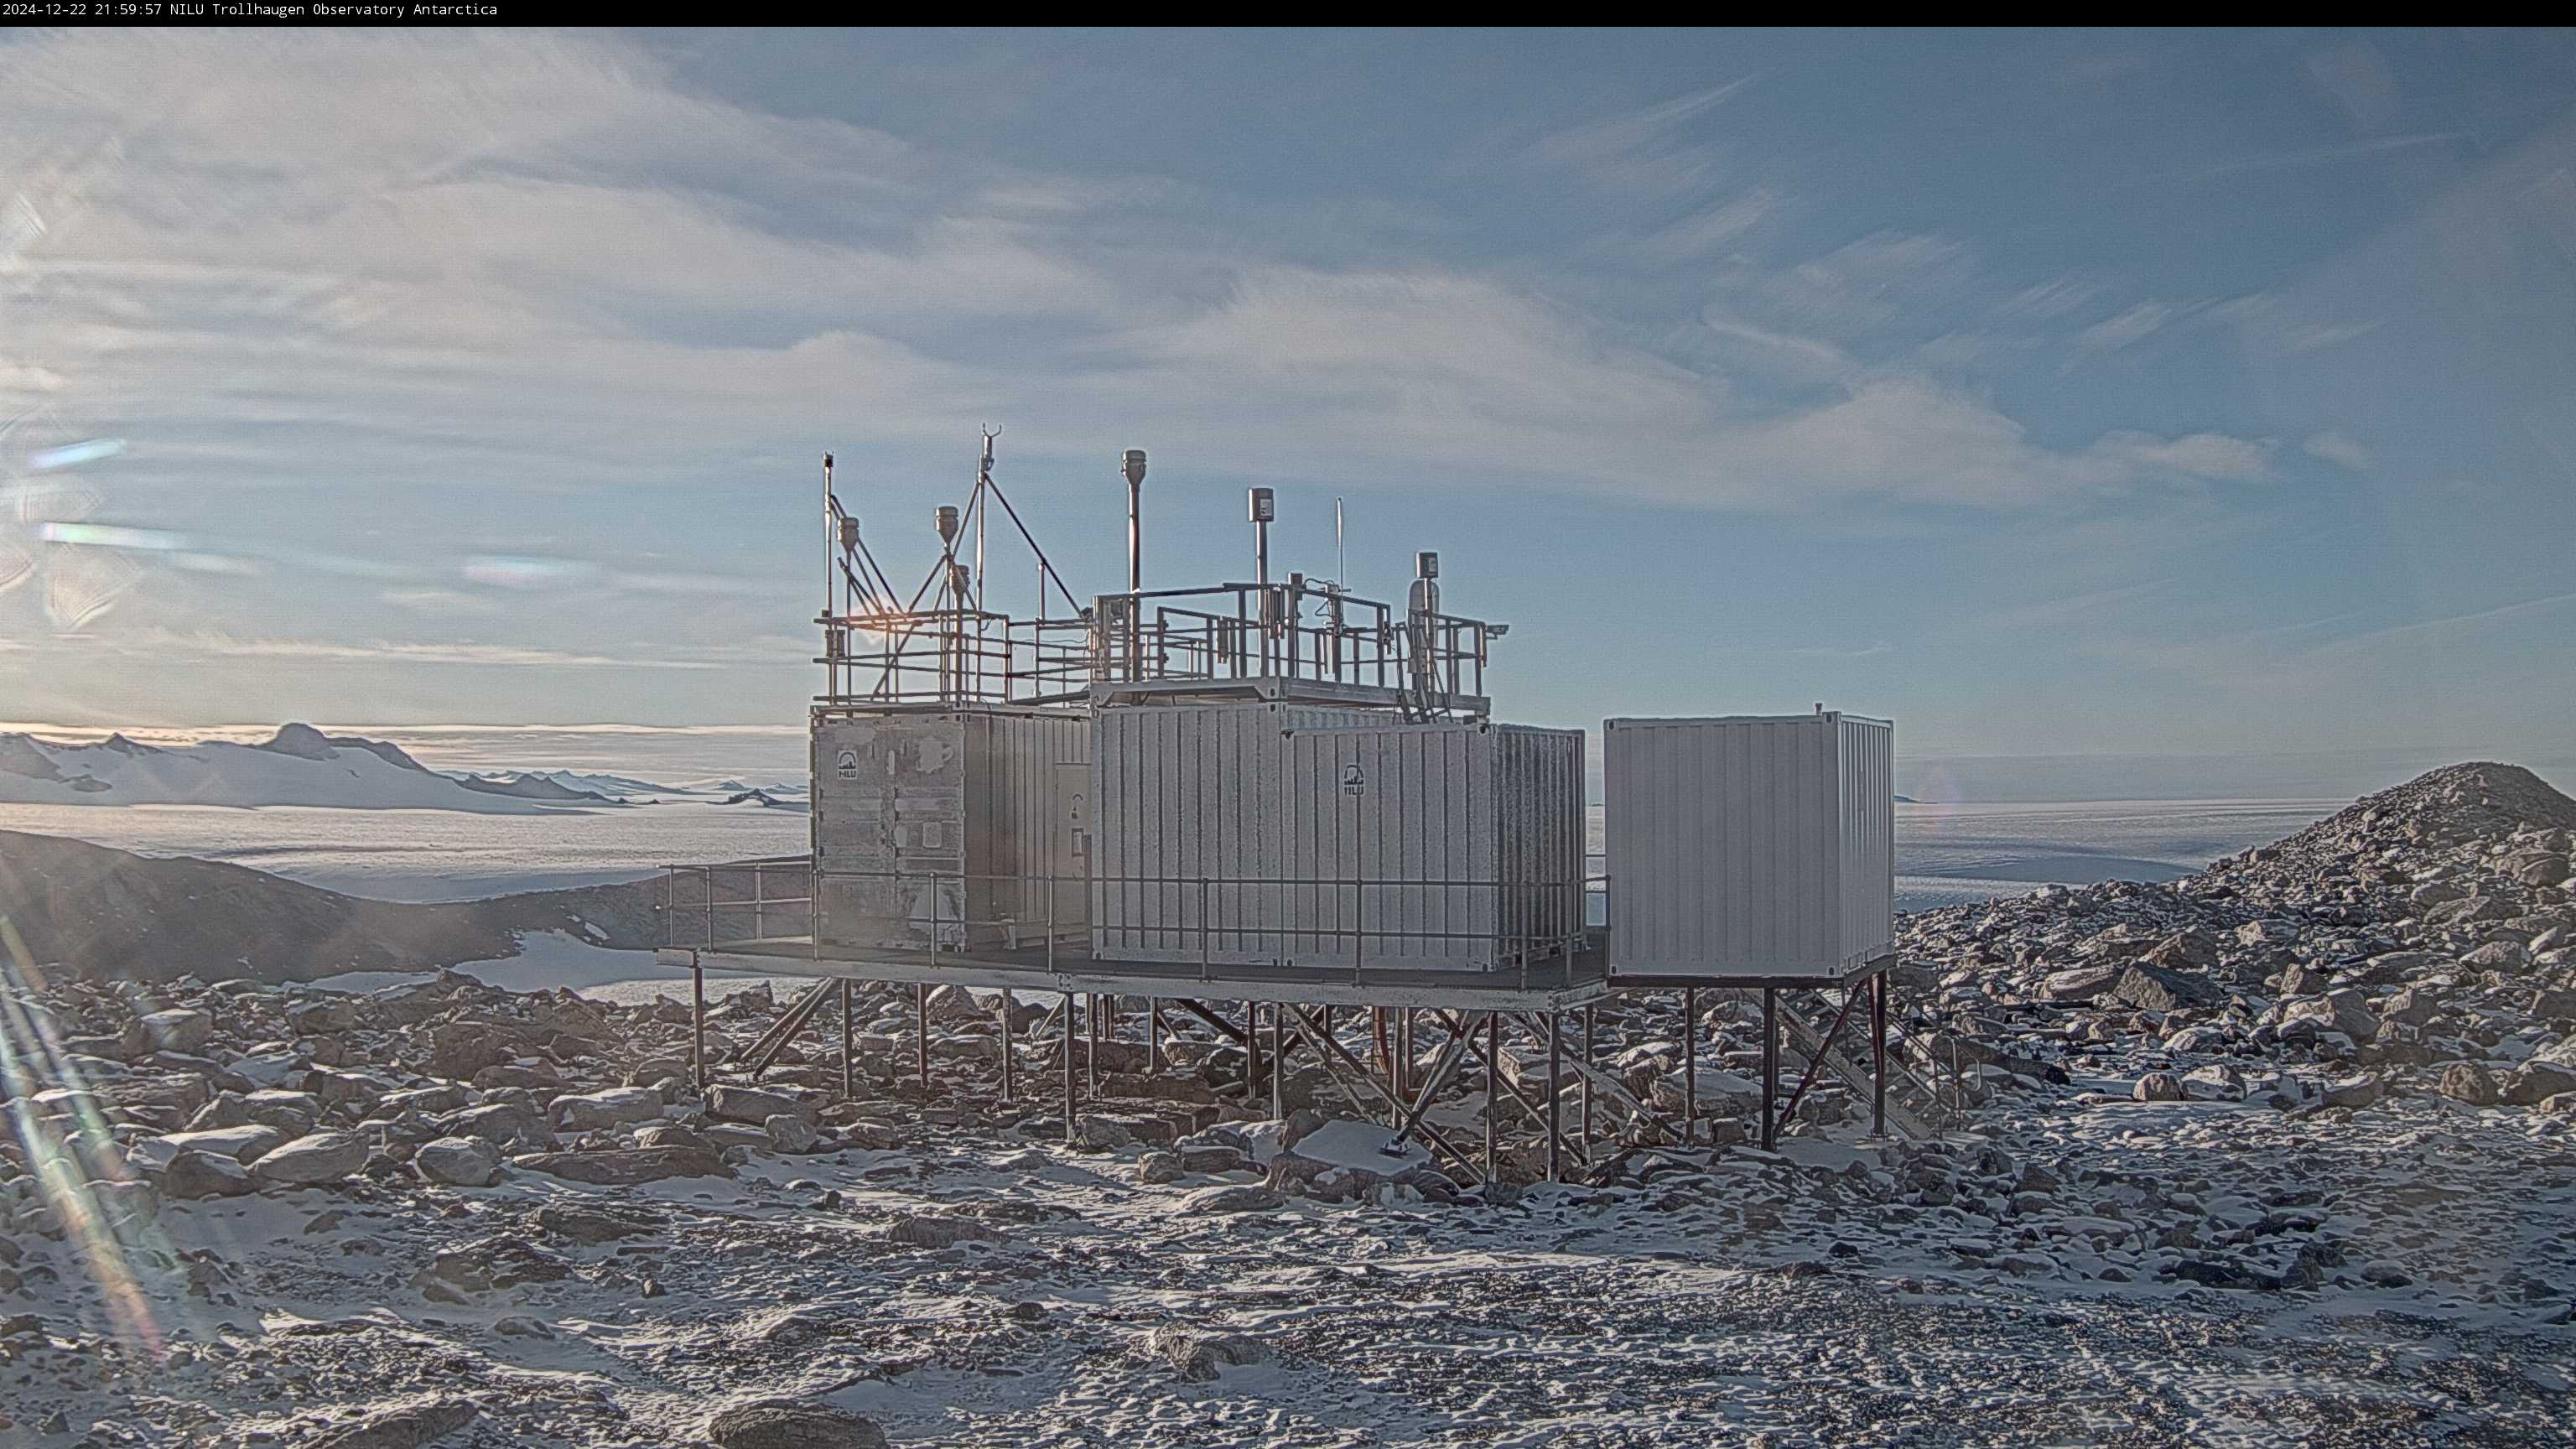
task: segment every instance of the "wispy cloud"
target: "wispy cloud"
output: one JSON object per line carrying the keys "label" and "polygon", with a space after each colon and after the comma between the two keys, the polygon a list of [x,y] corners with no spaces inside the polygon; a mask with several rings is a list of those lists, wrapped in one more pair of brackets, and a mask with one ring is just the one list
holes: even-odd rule
{"label": "wispy cloud", "polygon": [[2311,435],[2302,446],[2306,453],[2357,472],[2370,470],[2375,456],[2367,447],[2339,431],[2327,430]]}
{"label": "wispy cloud", "polygon": [[1646,107],[1564,128],[1545,136],[1528,149],[1528,158],[1541,164],[1579,170],[1601,185],[1622,190],[1660,192],[1679,190],[1706,183],[1715,170],[1714,154],[1710,148],[1684,143],[1680,135],[1691,122],[1737,93],[1752,80],[1745,77]]}

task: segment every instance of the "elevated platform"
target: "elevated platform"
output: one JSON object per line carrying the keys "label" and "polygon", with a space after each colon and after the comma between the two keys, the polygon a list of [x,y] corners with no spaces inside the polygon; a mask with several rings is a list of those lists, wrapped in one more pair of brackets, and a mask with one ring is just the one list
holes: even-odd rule
{"label": "elevated platform", "polygon": [[1478,1011],[1554,1011],[1596,1003],[1613,993],[1603,958],[1597,950],[1516,971],[1411,970],[1373,965],[1360,968],[1292,968],[1096,958],[1078,950],[941,952],[817,947],[810,937],[795,936],[662,948],[657,958],[667,966],[832,979],[929,985],[952,984],[979,990],[1363,1007],[1415,1007]]}

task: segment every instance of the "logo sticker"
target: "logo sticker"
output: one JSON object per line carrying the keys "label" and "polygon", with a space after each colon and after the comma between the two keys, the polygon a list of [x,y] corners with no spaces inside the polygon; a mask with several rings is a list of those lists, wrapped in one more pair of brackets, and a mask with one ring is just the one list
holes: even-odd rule
{"label": "logo sticker", "polygon": [[855,780],[859,773],[859,759],[854,749],[844,748],[837,753],[835,761],[835,773],[841,780]]}
{"label": "logo sticker", "polygon": [[1354,796],[1362,794],[1366,787],[1366,779],[1362,766],[1355,761],[1343,766],[1340,783],[1343,793]]}

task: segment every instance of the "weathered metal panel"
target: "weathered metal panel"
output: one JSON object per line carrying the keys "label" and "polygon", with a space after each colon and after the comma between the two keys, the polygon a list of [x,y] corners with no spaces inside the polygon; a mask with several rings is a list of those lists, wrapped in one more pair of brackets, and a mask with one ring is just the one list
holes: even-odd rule
{"label": "weathered metal panel", "polygon": [[1099,755],[1100,846],[1094,941],[1100,955],[1212,963],[1489,968],[1517,963],[1538,937],[1542,954],[1580,934],[1582,770],[1581,733],[1478,724],[1399,724],[1375,713],[1277,706],[1203,706],[1104,710]]}
{"label": "weathered metal panel", "polygon": [[1278,924],[1286,905],[1260,883],[1278,879],[1277,789],[1285,767],[1285,730],[1367,722],[1372,716],[1363,710],[1252,702],[1245,704],[1111,707],[1097,714],[1093,780],[1094,829],[1092,911],[1094,952],[1150,960],[1265,960],[1274,955],[1253,938]]}
{"label": "weathered metal panel", "polygon": [[1628,975],[1706,976],[1840,975],[1884,954],[1892,935],[1892,725],[1824,712],[1805,716],[1609,720],[1604,724],[1610,966]]}
{"label": "weathered metal panel", "polygon": [[[813,835],[817,872],[818,927],[825,942],[867,946],[981,945],[1042,932],[1048,904],[1043,878],[1060,870],[1060,842],[1071,837],[1060,762],[1087,763],[1091,740],[1089,721],[1080,715],[966,711],[825,718],[813,729]],[[1057,893],[1060,924],[1080,928],[1079,888]]]}

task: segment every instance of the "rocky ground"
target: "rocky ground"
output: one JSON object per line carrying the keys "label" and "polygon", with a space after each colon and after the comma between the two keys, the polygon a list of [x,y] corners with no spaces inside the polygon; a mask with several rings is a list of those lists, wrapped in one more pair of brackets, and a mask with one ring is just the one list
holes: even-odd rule
{"label": "rocky ground", "polygon": [[[2059,889],[1905,920],[1907,1048],[1937,1091],[1938,1141],[1866,1140],[1859,1095],[1820,1074],[1778,1154],[1743,1146],[1753,1014],[1721,998],[1688,1033],[1673,999],[1636,997],[1598,1013],[1598,1150],[1579,1183],[1545,1184],[1530,1132],[1504,1143],[1505,1182],[1375,1150],[1388,1134],[1306,1055],[1291,1058],[1286,1122],[1244,1086],[1246,1054],[1193,1020],[1150,1073],[1131,1010],[1067,1141],[1046,1005],[1017,1004],[1021,1103],[998,1103],[998,1003],[933,994],[933,1092],[912,1083],[912,994],[863,993],[857,1094],[840,1094],[836,1029],[812,1032],[757,1084],[690,1085],[686,1009],[501,992],[449,974],[361,997],[198,974],[148,986],[63,980],[21,953],[0,1004],[10,1128],[0,1143],[0,1443],[333,1446],[1043,1444],[2536,1444],[2575,1437],[2576,919],[2568,884],[2576,806],[2520,770],[2480,764],[2441,771],[2180,883]],[[719,1053],[760,1037],[788,1002],[760,986],[726,996],[712,1024]],[[1485,1077],[1470,1064],[1433,1123],[1475,1145]],[[1672,1143],[1686,1066],[1722,1149]],[[1544,1059],[1522,1041],[1503,1076],[1522,1094],[1545,1091]],[[1339,1038],[1365,1057],[1372,1033],[1346,1012]]]}

